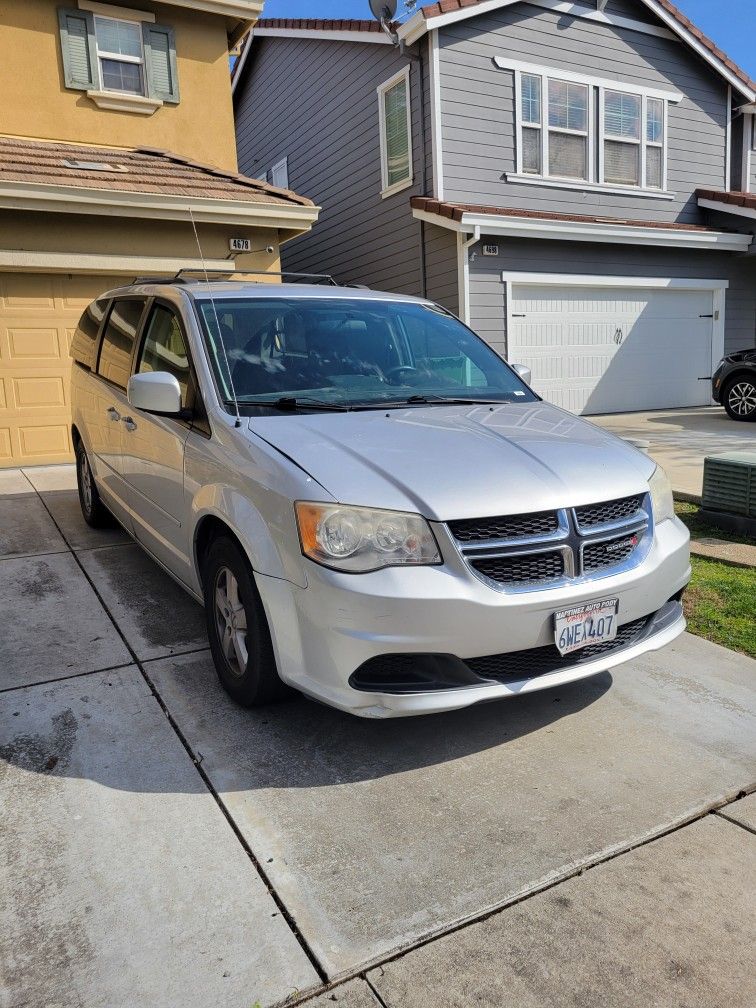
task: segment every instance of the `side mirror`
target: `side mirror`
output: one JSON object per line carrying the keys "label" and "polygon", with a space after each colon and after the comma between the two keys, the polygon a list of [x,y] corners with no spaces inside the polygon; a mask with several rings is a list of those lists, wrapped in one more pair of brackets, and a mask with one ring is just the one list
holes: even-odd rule
{"label": "side mirror", "polygon": [[511,367],[527,385],[531,385],[532,381],[532,375],[530,367],[520,364],[512,364]]}
{"label": "side mirror", "polygon": [[153,413],[168,415],[178,415],[182,409],[180,386],[175,376],[167,372],[153,372],[133,375],[128,381],[127,396],[130,405],[138,409]]}

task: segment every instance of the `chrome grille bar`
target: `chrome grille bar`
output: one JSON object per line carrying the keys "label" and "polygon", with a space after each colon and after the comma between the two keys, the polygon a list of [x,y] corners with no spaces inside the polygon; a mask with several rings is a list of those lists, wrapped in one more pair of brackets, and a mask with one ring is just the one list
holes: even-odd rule
{"label": "chrome grille bar", "polygon": [[[544,534],[484,539],[476,538],[476,529],[507,528],[507,517],[449,522],[448,526],[457,549],[476,577],[498,590],[521,591],[554,587],[587,577],[606,576],[635,566],[642,561],[650,547],[652,535],[651,507],[648,493],[602,503],[535,513],[540,524],[556,530]],[[548,559],[544,554],[562,555],[562,572],[557,574],[559,565]],[[516,515],[518,528],[527,528],[527,515]],[[464,526],[464,539],[456,538],[454,531]],[[581,524],[579,517],[589,515],[590,525]],[[531,581],[527,577],[529,569],[534,573]]]}

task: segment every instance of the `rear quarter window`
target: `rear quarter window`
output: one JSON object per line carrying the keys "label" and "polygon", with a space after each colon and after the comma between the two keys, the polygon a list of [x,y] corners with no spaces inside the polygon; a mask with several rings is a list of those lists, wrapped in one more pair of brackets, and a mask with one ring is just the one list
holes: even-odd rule
{"label": "rear quarter window", "polygon": [[74,361],[90,370],[94,370],[97,354],[97,346],[100,329],[107,310],[108,298],[96,300],[89,305],[81,317],[71,343],[70,354]]}

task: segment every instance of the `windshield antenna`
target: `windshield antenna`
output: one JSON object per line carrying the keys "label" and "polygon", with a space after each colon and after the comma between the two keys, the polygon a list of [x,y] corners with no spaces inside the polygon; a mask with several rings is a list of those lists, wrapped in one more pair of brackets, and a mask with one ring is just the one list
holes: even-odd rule
{"label": "windshield antenna", "polygon": [[192,225],[206,284],[208,288],[209,296],[213,311],[216,327],[224,358],[229,380],[229,386],[236,414],[235,427],[240,428],[242,423],[238,400],[235,391],[229,360],[220,326],[219,319],[202,250],[197,228],[191,206],[188,211]]}

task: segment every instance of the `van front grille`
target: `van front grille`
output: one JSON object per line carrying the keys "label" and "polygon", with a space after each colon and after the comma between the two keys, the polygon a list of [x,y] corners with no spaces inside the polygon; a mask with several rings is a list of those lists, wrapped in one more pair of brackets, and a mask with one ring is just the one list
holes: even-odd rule
{"label": "van front grille", "polygon": [[648,493],[558,510],[478,519],[462,519],[449,522],[448,528],[462,556],[476,575],[494,587],[518,591],[541,587],[546,588],[598,572],[603,576],[640,563],[648,552],[652,535],[651,507]]}
{"label": "van front grille", "polygon": [[478,542],[490,540],[526,538],[556,533],[558,526],[558,518],[555,510],[535,513],[456,521],[450,522],[449,527],[456,540],[461,543]]}
{"label": "van front grille", "polygon": [[583,506],[574,509],[577,524],[582,529],[591,528],[597,525],[620,521],[636,516],[641,509],[643,501],[643,495],[636,495],[598,504]]}
{"label": "van front grille", "polygon": [[563,556],[558,550],[545,553],[509,556],[470,561],[473,568],[485,577],[502,584],[519,584],[534,583],[558,580],[563,577],[565,572]]}

